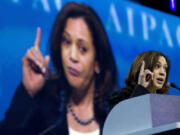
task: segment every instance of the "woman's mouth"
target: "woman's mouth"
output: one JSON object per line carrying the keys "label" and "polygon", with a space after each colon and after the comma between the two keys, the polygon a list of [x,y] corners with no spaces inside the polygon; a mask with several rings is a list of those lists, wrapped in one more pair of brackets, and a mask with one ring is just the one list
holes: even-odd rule
{"label": "woman's mouth", "polygon": [[157,83],[162,85],[164,83],[164,79],[162,78],[157,78]]}
{"label": "woman's mouth", "polygon": [[74,68],[72,67],[68,67],[68,71],[71,75],[75,76],[79,76],[80,74],[80,72]]}

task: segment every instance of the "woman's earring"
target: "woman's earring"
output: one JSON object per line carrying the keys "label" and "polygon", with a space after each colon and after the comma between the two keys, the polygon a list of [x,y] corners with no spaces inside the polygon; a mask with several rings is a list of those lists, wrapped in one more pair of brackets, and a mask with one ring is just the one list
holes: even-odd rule
{"label": "woman's earring", "polygon": [[99,69],[95,69],[95,71],[98,75],[100,72],[100,70]]}

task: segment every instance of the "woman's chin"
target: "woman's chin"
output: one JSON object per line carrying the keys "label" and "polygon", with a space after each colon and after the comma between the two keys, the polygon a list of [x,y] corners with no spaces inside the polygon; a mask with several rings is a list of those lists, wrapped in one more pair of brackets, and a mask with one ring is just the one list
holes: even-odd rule
{"label": "woman's chin", "polygon": [[68,77],[68,81],[71,86],[72,87],[78,89],[83,85],[83,81],[79,78],[70,77],[69,79]]}
{"label": "woman's chin", "polygon": [[160,89],[162,89],[163,85],[159,84],[156,84],[155,87],[157,90]]}

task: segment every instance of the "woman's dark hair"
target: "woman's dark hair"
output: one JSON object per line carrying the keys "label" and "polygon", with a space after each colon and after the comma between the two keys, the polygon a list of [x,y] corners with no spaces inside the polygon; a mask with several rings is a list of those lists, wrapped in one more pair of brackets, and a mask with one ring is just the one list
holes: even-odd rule
{"label": "woman's dark hair", "polygon": [[69,18],[82,18],[86,23],[91,33],[92,38],[93,40],[93,44],[95,48],[96,59],[99,65],[100,69],[100,73],[95,75],[96,81],[95,79],[96,84],[95,89],[95,101],[100,101],[101,103],[111,90],[113,90],[116,85],[116,67],[115,63],[110,44],[109,43],[106,33],[100,20],[98,16],[93,9],[88,6],[84,4],[79,4],[72,2],[70,2],[63,6],[61,10],[58,14],[54,25],[52,31],[50,39],[50,50],[52,61],[56,71],[56,73],[61,79],[63,84],[68,84],[66,79],[62,65],[64,63],[62,63],[60,47],[62,39],[62,34],[64,30],[66,23]]}
{"label": "woman's dark hair", "polygon": [[168,79],[170,67],[170,62],[167,56],[165,56],[162,52],[158,51],[146,51],[148,52],[144,52],[138,55],[135,59],[131,66],[130,70],[125,80],[126,86],[124,89],[134,89],[136,86],[138,82],[138,79],[140,70],[142,63],[143,59],[145,62],[145,69],[149,69],[150,71],[154,71],[153,70],[155,67],[157,63],[160,56],[163,56],[166,60],[168,66],[166,70],[166,79],[164,84],[162,88],[157,91],[159,93],[168,93],[169,87],[168,83]]}

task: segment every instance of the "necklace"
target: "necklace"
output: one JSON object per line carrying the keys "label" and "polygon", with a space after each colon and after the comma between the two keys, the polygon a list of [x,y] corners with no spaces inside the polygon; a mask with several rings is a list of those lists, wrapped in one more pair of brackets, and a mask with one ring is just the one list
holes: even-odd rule
{"label": "necklace", "polygon": [[86,120],[80,120],[74,112],[72,107],[71,104],[68,104],[68,107],[72,115],[77,122],[82,125],[88,125],[89,124],[95,119],[93,115],[90,119]]}

